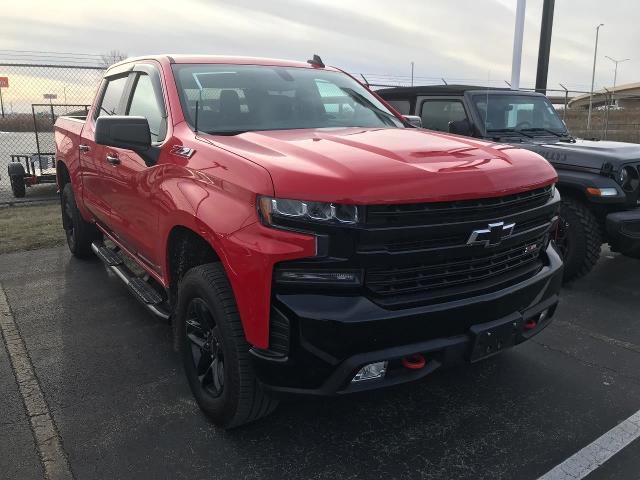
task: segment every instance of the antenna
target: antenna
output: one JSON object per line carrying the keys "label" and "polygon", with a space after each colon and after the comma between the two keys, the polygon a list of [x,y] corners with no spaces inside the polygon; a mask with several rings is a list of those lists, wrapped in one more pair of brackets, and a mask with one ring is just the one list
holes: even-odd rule
{"label": "antenna", "polygon": [[315,54],[314,54],[312,59],[308,60],[307,59],[307,63],[314,67],[322,68],[326,67],[319,55]]}
{"label": "antenna", "polygon": [[490,81],[491,73],[492,72],[488,71],[488,76],[486,92],[486,102],[484,120],[484,127],[485,135],[487,135],[488,118],[489,112],[489,85]]}
{"label": "antenna", "polygon": [[369,87],[370,87],[370,85],[368,81],[364,75],[364,74],[360,73],[362,74],[360,74],[363,79],[366,86]]}
{"label": "antenna", "polygon": [[198,119],[199,105],[199,101],[196,101],[195,118],[195,126],[194,124],[195,133],[198,133]]}

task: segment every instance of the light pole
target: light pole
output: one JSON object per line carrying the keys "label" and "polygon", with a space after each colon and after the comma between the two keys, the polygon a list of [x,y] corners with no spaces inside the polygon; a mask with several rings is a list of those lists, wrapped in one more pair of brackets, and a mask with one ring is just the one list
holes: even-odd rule
{"label": "light pole", "polygon": [[628,58],[620,60],[616,60],[613,58],[609,56],[605,56],[605,58],[609,59],[611,61],[615,64],[614,76],[613,87],[611,98],[611,102],[613,105],[614,101],[617,78],[617,74],[618,64],[631,60]]}
{"label": "light pole", "polygon": [[595,44],[593,65],[592,76],[592,80],[589,99],[589,107],[587,125],[587,130],[590,130],[591,117],[592,111],[592,100],[594,87],[595,75],[597,52],[599,33],[599,28],[605,25],[600,23],[596,28],[596,37]]}
{"label": "light pole", "polygon": [[526,0],[518,0],[517,3],[515,23],[512,59],[512,64],[511,79],[510,83],[513,90],[519,90],[523,38],[525,16],[526,4]]}

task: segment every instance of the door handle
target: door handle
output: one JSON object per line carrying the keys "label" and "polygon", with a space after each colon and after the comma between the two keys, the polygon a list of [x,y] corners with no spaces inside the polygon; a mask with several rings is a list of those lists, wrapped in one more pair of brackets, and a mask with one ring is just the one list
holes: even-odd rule
{"label": "door handle", "polygon": [[88,145],[80,144],[78,147],[80,152],[86,152],[90,151],[90,147]]}
{"label": "door handle", "polygon": [[106,159],[110,164],[115,166],[116,165],[120,164],[120,161],[118,157],[119,156],[106,154]]}

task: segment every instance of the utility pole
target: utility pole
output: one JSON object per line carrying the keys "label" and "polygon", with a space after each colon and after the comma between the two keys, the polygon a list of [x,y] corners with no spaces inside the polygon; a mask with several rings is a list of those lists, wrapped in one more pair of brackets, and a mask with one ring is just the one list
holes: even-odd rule
{"label": "utility pole", "polygon": [[412,60],[411,65],[411,85],[413,88],[414,84],[414,63]]}
{"label": "utility pole", "polygon": [[589,106],[587,124],[587,130],[590,130],[591,126],[592,105],[592,101],[594,86],[597,55],[598,40],[599,36],[599,31],[600,27],[604,26],[604,24],[599,24],[596,28],[596,35],[595,44],[593,65],[591,86],[589,98]]}
{"label": "utility pole", "polygon": [[546,95],[549,62],[553,23],[555,0],[544,0],[541,25],[537,69],[535,90]]}
{"label": "utility pole", "polygon": [[515,90],[519,90],[521,63],[522,50],[524,26],[526,4],[526,0],[518,0],[517,4],[515,24],[512,61],[511,84],[511,88]]}
{"label": "utility pole", "polygon": [[629,58],[624,59],[620,60],[616,60],[609,56],[605,56],[605,58],[609,59],[611,61],[615,64],[614,74],[613,89],[611,96],[611,103],[613,104],[615,100],[614,99],[616,86],[617,78],[617,74],[618,64],[630,60]]}

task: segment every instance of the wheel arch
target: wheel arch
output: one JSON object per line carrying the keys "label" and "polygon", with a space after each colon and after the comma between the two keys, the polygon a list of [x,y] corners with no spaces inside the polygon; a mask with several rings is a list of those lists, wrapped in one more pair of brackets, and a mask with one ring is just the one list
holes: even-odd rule
{"label": "wheel arch", "polygon": [[165,245],[165,274],[166,280],[170,288],[174,288],[179,280],[189,269],[206,263],[221,262],[221,259],[216,248],[209,239],[206,238],[207,236],[197,232],[189,226],[182,224],[177,224],[172,227],[168,233]]}
{"label": "wheel arch", "polygon": [[56,180],[59,192],[61,192],[66,184],[71,182],[71,178],[69,170],[67,166],[63,160],[56,160]]}

